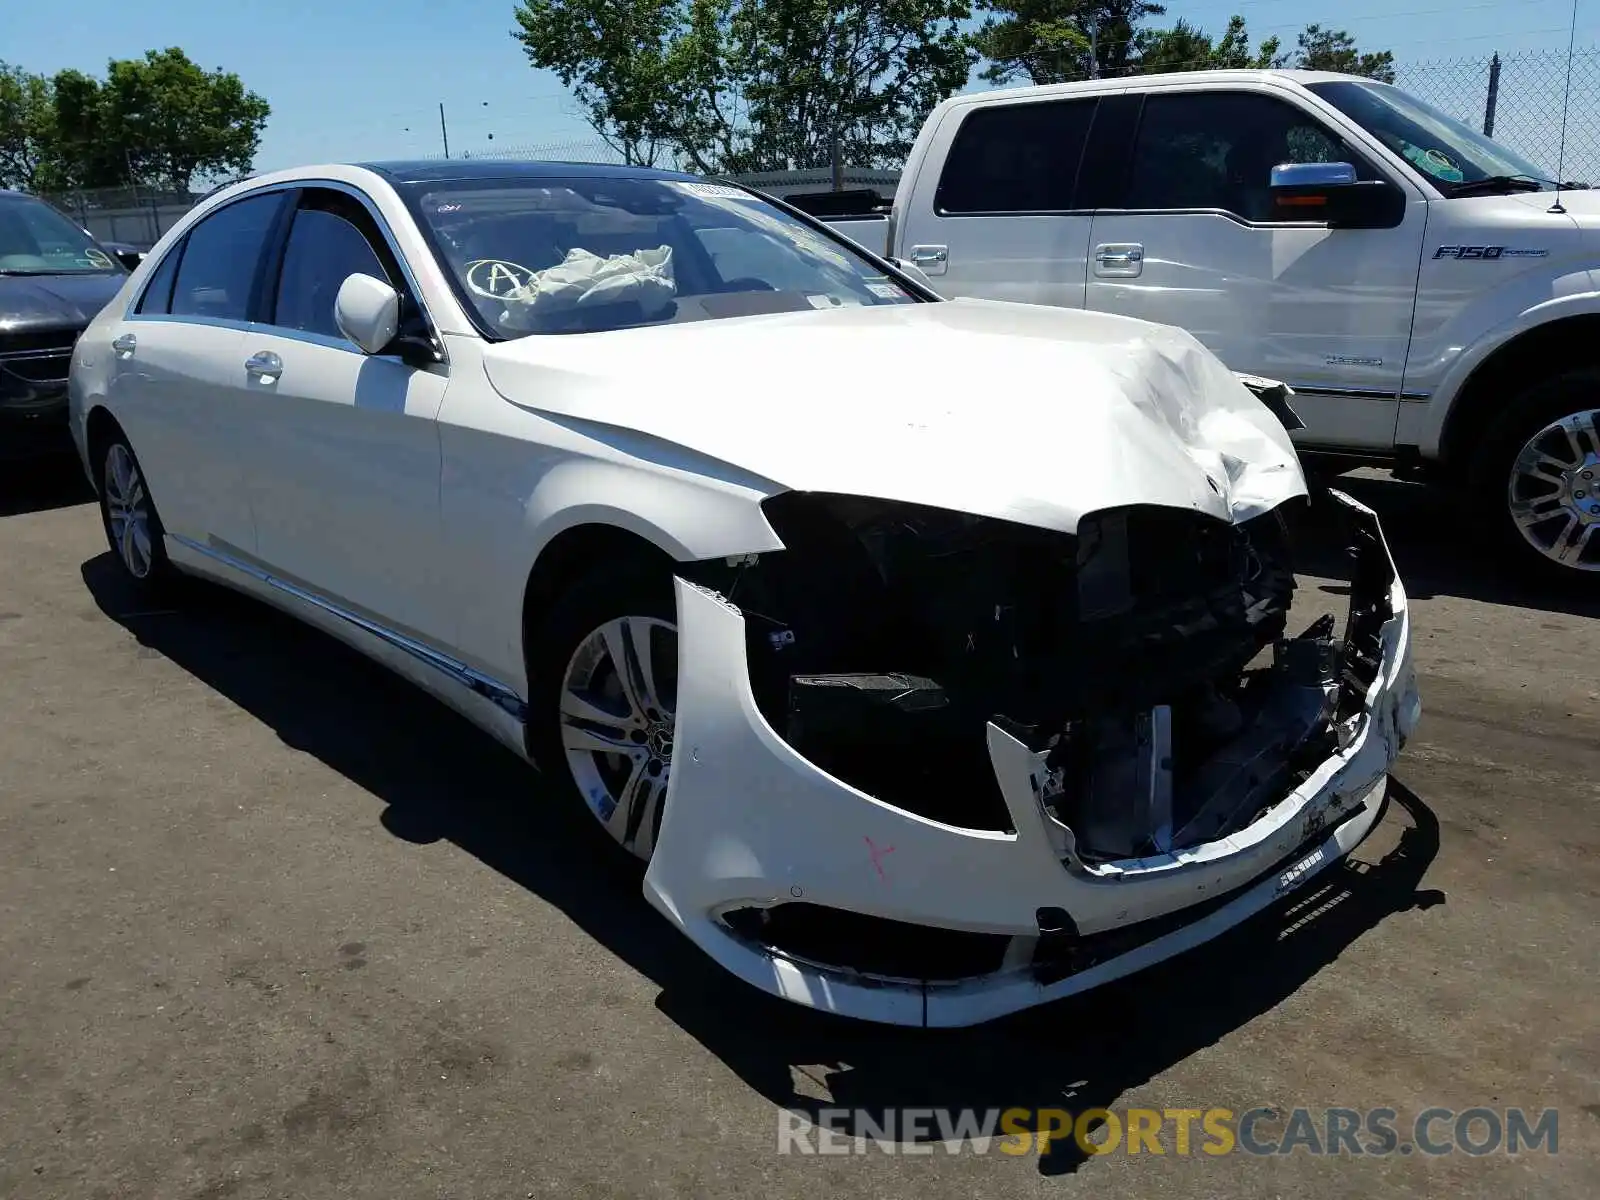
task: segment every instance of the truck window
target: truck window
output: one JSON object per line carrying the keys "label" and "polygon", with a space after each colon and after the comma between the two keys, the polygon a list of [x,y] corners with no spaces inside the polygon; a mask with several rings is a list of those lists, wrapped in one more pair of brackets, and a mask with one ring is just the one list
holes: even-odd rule
{"label": "truck window", "polygon": [[1071,209],[1077,173],[1096,104],[1096,99],[978,106],[967,113],[953,141],[936,190],[935,209],[942,214],[977,214],[1063,211]]}
{"label": "truck window", "polygon": [[1153,94],[1147,98],[1135,142],[1126,207],[1139,210],[1221,210],[1252,222],[1274,221],[1274,204],[1269,190],[1271,167],[1285,162],[1350,162],[1363,180],[1378,177],[1348,145],[1308,113],[1285,101],[1253,92],[1194,91]]}

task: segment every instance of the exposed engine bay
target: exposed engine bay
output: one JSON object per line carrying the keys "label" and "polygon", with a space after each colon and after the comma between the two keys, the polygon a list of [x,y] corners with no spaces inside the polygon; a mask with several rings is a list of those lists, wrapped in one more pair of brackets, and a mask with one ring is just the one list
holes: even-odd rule
{"label": "exposed engine bay", "polygon": [[1341,637],[1330,613],[1289,636],[1292,575],[1279,511],[1232,523],[1155,506],[1088,515],[1072,535],[877,502],[787,492],[767,503],[786,550],[700,563],[677,579],[681,659],[672,788],[644,887],[650,902],[706,952],[751,984],[795,1002],[896,1025],[967,1025],[1097,986],[1199,945],[1293,893],[1360,843],[1383,813],[1388,771],[1420,717],[1405,595],[1374,513],[1339,492],[1326,493],[1327,510],[1344,518],[1351,557],[1349,616]]}
{"label": "exposed engine bay", "polygon": [[1131,859],[1211,841],[1249,823],[1340,746],[1342,724],[1363,691],[1360,649],[1338,644],[1331,617],[1285,637],[1295,585],[1287,527],[1277,510],[1237,525],[1181,510],[1142,506],[1093,514],[1071,535],[963,514],[840,496],[788,492],[764,506],[787,551],[708,568],[701,577],[746,613],[752,689],[768,722],[813,763],[872,796],[947,824],[979,829],[1009,829],[983,738],[990,721],[1049,758],[1045,804],[1073,833],[1084,861]]}

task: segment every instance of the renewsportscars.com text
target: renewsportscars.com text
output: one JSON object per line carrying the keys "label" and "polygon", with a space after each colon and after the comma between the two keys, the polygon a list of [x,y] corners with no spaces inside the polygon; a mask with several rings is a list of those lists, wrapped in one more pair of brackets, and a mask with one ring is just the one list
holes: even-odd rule
{"label": "renewsportscars.com text", "polygon": [[1429,1107],[1404,1118],[1395,1108],[1254,1108],[1240,1111],[1224,1108],[1029,1109],[819,1109],[812,1118],[786,1110],[778,1112],[777,1150],[781,1154],[817,1155],[1040,1154],[1073,1146],[1086,1155],[1131,1154],[1218,1157],[1237,1154],[1338,1156],[1556,1154],[1559,1149],[1559,1115],[1557,1109],[1480,1108]]}

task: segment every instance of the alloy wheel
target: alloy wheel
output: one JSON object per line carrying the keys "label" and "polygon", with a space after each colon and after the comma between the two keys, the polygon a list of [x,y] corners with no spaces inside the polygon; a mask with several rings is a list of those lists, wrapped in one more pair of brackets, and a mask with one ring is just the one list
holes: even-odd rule
{"label": "alloy wheel", "polygon": [[108,451],[105,459],[104,492],[109,539],[124,567],[134,578],[142,580],[150,576],[154,559],[151,532],[151,507],[142,476],[130,450],[122,442],[114,442]]}
{"label": "alloy wheel", "polygon": [[1600,572],[1600,478],[1600,412],[1592,410],[1570,414],[1545,426],[1526,441],[1515,458],[1506,488],[1510,515],[1522,537],[1532,548],[1554,564],[1570,570]]}
{"label": "alloy wheel", "polygon": [[560,696],[560,738],[570,771],[588,806],[614,839],[638,858],[649,860],[658,833],[671,767],[677,676],[677,635],[671,622],[644,616],[623,616],[600,625],[580,641],[565,669]]}

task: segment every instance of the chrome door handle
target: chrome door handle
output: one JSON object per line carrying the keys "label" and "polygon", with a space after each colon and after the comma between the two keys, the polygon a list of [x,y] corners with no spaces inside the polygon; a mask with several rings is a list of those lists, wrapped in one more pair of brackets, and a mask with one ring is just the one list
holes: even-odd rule
{"label": "chrome door handle", "polygon": [[1114,250],[1108,247],[1104,247],[1097,253],[1096,261],[1105,266],[1129,266],[1142,261],[1143,256],[1142,249],[1135,247]]}
{"label": "chrome door handle", "polygon": [[261,351],[251,356],[245,363],[245,368],[248,373],[269,380],[275,380],[281,376],[283,368],[282,362],[278,355],[269,351]]}
{"label": "chrome door handle", "polygon": [[120,355],[130,356],[134,354],[138,341],[133,333],[124,333],[114,338],[111,344],[113,351]]}
{"label": "chrome door handle", "polygon": [[942,275],[947,271],[948,247],[943,245],[913,245],[909,251],[909,261],[930,276]]}
{"label": "chrome door handle", "polygon": [[1114,277],[1135,277],[1141,274],[1145,248],[1140,244],[1123,243],[1119,244],[1102,244],[1095,247],[1094,258],[1098,275]]}

